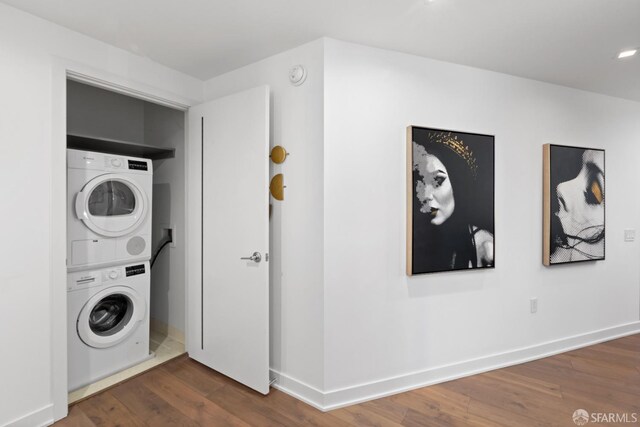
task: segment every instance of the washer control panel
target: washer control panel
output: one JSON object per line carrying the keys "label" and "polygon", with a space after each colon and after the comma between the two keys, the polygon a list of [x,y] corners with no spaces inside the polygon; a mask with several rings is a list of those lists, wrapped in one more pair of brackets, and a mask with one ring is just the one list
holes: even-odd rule
{"label": "washer control panel", "polygon": [[136,265],[125,267],[127,277],[132,276],[143,274],[145,274],[145,264],[139,264],[141,265]]}
{"label": "washer control panel", "polygon": [[120,281],[126,278],[124,267],[118,266],[98,270],[72,273],[68,274],[67,287],[67,291],[73,291],[112,283],[118,281]]}
{"label": "washer control panel", "polygon": [[115,267],[104,270],[103,269],[102,275],[103,273],[103,282],[107,282],[117,280],[123,277],[122,271],[122,267]]}
{"label": "washer control panel", "polygon": [[73,272],[67,274],[67,291],[69,292],[92,288],[98,286],[110,286],[123,285],[128,286],[129,280],[139,280],[143,276],[149,274],[149,263],[145,262],[140,264],[118,265],[90,271]]}
{"label": "washer control panel", "polygon": [[68,291],[72,291],[101,285],[103,281],[101,276],[100,271],[90,271],[88,272],[81,272],[70,274],[68,275],[67,288]]}

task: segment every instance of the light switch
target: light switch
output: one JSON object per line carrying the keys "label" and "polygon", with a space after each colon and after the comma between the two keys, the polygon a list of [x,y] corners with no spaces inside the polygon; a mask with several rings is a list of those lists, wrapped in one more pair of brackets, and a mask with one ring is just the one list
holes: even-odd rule
{"label": "light switch", "polygon": [[624,241],[627,242],[634,242],[635,240],[635,236],[636,230],[634,229],[625,229],[624,232]]}

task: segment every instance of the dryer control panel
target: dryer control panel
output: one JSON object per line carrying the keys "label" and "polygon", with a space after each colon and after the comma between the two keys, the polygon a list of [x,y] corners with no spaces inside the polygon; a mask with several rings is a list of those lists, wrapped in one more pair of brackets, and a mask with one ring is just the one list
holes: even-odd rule
{"label": "dryer control panel", "polygon": [[104,165],[105,169],[123,169],[124,167],[124,161],[122,158],[118,157],[110,157],[105,155],[104,158]]}
{"label": "dryer control panel", "polygon": [[71,149],[67,149],[67,168],[72,169],[97,170],[106,171],[116,171],[120,170],[124,173],[147,174],[152,174],[153,168],[152,161],[149,159],[112,154],[93,152],[82,151]]}
{"label": "dryer control panel", "polygon": [[128,168],[130,169],[137,170],[148,171],[148,162],[146,161],[132,160],[128,160]]}

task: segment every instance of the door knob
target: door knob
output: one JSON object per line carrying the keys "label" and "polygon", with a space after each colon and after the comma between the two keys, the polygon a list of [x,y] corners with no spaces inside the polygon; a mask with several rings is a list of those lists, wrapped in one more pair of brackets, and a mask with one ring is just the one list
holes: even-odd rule
{"label": "door knob", "polygon": [[261,255],[259,252],[255,252],[249,257],[243,257],[239,259],[244,260],[246,260],[253,261],[257,263],[259,263],[262,259]]}

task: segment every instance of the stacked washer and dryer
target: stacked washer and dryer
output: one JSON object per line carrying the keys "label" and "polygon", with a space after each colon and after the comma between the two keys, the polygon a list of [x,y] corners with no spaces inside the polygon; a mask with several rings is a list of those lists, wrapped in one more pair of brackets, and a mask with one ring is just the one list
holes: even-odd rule
{"label": "stacked washer and dryer", "polygon": [[151,233],[151,218],[153,173],[152,160],[68,149],[67,153],[68,217],[67,225],[68,313],[68,390],[72,391],[150,358],[149,347],[149,328]]}

